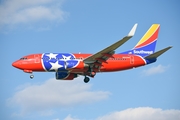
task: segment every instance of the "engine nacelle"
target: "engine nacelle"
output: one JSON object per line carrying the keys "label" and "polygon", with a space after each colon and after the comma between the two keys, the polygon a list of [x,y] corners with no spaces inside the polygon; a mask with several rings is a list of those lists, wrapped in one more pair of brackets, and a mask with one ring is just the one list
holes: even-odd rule
{"label": "engine nacelle", "polygon": [[56,72],[56,74],[55,75],[57,80],[72,80],[77,77],[78,77],[78,75],[74,73],[62,72]]}

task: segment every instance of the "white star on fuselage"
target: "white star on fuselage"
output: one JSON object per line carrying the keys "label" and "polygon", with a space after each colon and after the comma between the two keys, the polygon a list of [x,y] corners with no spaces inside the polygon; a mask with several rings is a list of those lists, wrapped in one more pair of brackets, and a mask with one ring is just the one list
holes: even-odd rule
{"label": "white star on fuselage", "polygon": [[55,58],[56,60],[56,56],[59,54],[55,54],[51,53],[47,55],[45,56],[48,56],[50,59]]}
{"label": "white star on fuselage", "polygon": [[58,69],[59,68],[64,67],[57,62],[59,61],[54,62],[56,63],[48,62],[53,66],[49,69],[52,70],[53,70],[57,71]]}
{"label": "white star on fuselage", "polygon": [[63,55],[62,54],[63,58],[63,59],[65,63],[65,69],[66,69],[69,63],[66,61],[71,60],[71,56],[67,56],[67,57]]}
{"label": "white star on fuselage", "polygon": [[71,60],[71,58],[70,60],[71,56],[67,56],[67,57],[63,55],[62,54],[64,61]]}

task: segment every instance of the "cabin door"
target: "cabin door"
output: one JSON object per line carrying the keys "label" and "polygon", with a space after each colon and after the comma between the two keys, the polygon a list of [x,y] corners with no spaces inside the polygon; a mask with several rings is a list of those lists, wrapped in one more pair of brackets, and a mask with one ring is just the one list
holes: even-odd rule
{"label": "cabin door", "polygon": [[134,56],[130,56],[130,64],[134,64]]}
{"label": "cabin door", "polygon": [[36,63],[40,63],[40,60],[39,55],[34,55],[35,64]]}

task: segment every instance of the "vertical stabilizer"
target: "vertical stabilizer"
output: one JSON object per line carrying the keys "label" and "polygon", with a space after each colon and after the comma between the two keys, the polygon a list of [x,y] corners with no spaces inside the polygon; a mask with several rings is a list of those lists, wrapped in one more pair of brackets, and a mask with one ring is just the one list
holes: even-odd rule
{"label": "vertical stabilizer", "polygon": [[158,36],[159,28],[160,28],[160,24],[153,24],[149,29],[140,40],[135,46],[133,49],[122,53],[125,54],[135,54],[139,55],[143,57],[154,53],[155,49]]}

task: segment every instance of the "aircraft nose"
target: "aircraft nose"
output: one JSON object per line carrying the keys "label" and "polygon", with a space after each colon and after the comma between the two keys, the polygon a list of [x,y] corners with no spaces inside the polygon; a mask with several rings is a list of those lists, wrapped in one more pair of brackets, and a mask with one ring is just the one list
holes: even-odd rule
{"label": "aircraft nose", "polygon": [[12,66],[18,68],[19,68],[20,63],[17,61],[16,61],[12,63]]}

